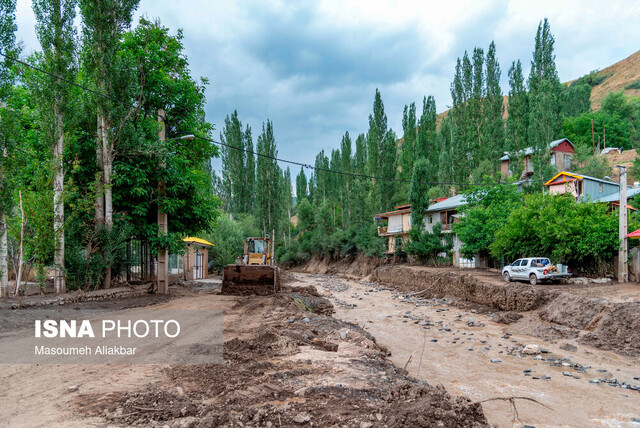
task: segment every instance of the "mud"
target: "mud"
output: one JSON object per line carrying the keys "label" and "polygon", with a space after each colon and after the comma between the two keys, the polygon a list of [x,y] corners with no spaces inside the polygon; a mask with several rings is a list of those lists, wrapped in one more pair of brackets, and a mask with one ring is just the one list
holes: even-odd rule
{"label": "mud", "polygon": [[[87,417],[102,418],[111,424],[126,426],[199,427],[222,426],[334,426],[357,427],[386,426],[391,427],[410,426],[481,427],[488,426],[480,405],[461,397],[451,397],[442,386],[432,386],[409,376],[387,358],[387,350],[377,344],[373,336],[359,326],[324,315],[333,306],[312,287],[286,288],[282,293],[269,296],[236,297],[222,296],[205,296],[213,299],[228,298],[225,323],[224,365],[171,366],[161,369],[154,377],[154,382],[132,390],[102,395],[98,393],[80,394],[74,402],[74,407]],[[203,305],[203,295],[197,305]]]}
{"label": "mud", "polygon": [[[354,271],[368,273],[364,279],[393,287],[399,291],[423,298],[451,298],[459,307],[468,308],[473,307],[481,312],[494,311],[494,321],[508,324],[517,323],[523,332],[547,339],[562,338],[579,338],[580,342],[601,349],[611,350],[625,356],[640,357],[640,284],[619,285],[615,284],[601,285],[533,285],[519,282],[505,283],[497,271],[493,273],[485,270],[425,267],[402,264],[382,264],[377,260],[367,261],[358,259],[349,266],[347,262],[335,263],[312,261],[303,270],[307,272],[345,274],[341,276],[352,279]],[[535,314],[524,322],[517,316],[529,312]]]}
{"label": "mud", "polygon": [[[517,414],[508,401],[488,401],[481,404],[491,426],[508,427],[534,426],[539,427],[578,426],[619,427],[634,426],[633,421],[640,418],[640,367],[638,360],[578,343],[578,339],[559,339],[557,335],[544,339],[531,336],[532,327],[548,328],[557,325],[541,320],[536,311],[501,313],[521,316],[509,325],[495,323],[496,314],[460,305],[461,301],[448,298],[424,298],[377,283],[342,279],[334,276],[298,274],[299,284],[315,284],[335,305],[336,316],[347,321],[356,322],[376,337],[377,341],[391,352],[391,360],[417,378],[443,384],[450,393],[463,394],[478,402],[498,397],[525,397],[534,399],[540,404],[516,399]],[[537,347],[538,353],[528,353],[524,349]]]}

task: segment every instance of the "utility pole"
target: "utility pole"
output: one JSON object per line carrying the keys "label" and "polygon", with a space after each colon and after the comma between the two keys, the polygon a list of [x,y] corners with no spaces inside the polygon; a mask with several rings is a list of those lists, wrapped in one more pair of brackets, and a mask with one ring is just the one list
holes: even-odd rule
{"label": "utility pole", "polygon": [[595,155],[595,146],[594,129],[594,123],[593,119],[591,119],[591,123],[592,139],[593,155]]}
{"label": "utility pole", "polygon": [[[168,271],[167,248],[160,248],[158,251],[158,269],[156,278],[157,284],[157,292],[160,294],[169,294],[168,279]],[[166,235],[168,231],[168,225],[167,214],[162,211],[160,207],[161,198],[165,197],[166,189],[166,184],[164,180],[160,180],[158,184],[158,206],[157,219],[159,234]],[[165,131],[165,111],[159,108],[158,113],[159,130],[158,134],[160,142],[164,142],[166,138]],[[166,168],[166,161],[163,157],[161,168]]]}
{"label": "utility pole", "polygon": [[614,166],[620,170],[620,190],[619,233],[620,245],[618,257],[618,282],[623,283],[628,282],[627,237],[626,239],[627,231],[627,185],[626,166],[622,165],[616,165]]}

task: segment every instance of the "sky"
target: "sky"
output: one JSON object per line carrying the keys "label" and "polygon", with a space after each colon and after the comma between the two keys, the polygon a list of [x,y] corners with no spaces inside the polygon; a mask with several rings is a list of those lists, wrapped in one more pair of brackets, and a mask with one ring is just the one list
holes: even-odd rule
{"label": "sky", "polygon": [[[567,81],[622,60],[640,49],[640,2],[615,0],[459,1],[391,1],[331,0],[309,1],[246,0],[230,1],[192,0],[141,0],[136,15],[158,20],[174,32],[183,28],[185,50],[194,78],[205,77],[211,82],[207,89],[207,120],[215,124],[217,140],[226,116],[237,110],[241,121],[251,126],[255,142],[265,120],[272,120],[280,157],[311,164],[320,150],[330,151],[338,147],[346,130],[354,137],[367,130],[376,88],[380,89],[390,127],[401,137],[402,112],[405,105],[415,102],[420,116],[423,96],[434,95],[439,113],[451,105],[450,90],[456,59],[477,46],[486,50],[494,40],[502,72],[501,84],[505,95],[508,90],[508,69],[512,61],[520,59],[528,76],[536,29],[540,21],[548,17],[555,40],[556,64],[561,81]],[[34,27],[35,22],[30,0],[17,0],[18,40],[22,40],[27,54],[39,49]],[[292,167],[294,177],[300,168]]]}

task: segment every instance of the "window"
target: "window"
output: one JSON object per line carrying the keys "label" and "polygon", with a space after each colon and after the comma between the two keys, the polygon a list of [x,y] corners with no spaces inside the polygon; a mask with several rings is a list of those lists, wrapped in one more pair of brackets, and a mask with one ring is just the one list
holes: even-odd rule
{"label": "window", "polygon": [[428,218],[428,224],[432,224],[433,222],[433,215],[429,215]]}
{"label": "window", "polygon": [[551,165],[556,165],[556,155],[557,154],[553,153],[551,155]]}
{"label": "window", "polygon": [[601,194],[603,191],[603,183],[600,183],[599,186],[599,190]]}
{"label": "window", "polygon": [[571,168],[571,163],[572,159],[570,155],[566,154],[565,153],[564,160],[564,166],[563,166],[565,170],[570,170]]}

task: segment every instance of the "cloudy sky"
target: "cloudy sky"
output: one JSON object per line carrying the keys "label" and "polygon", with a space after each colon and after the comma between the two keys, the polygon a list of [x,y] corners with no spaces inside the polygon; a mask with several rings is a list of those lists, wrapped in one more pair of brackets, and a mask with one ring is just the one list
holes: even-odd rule
{"label": "cloudy sky", "polygon": [[[434,95],[439,112],[447,109],[451,102],[449,91],[456,58],[477,46],[486,48],[494,39],[501,66],[503,91],[507,91],[507,71],[512,61],[520,58],[528,74],[536,28],[541,19],[548,17],[556,40],[557,67],[562,81],[570,80],[623,59],[640,49],[640,2],[616,0],[456,1],[361,1],[357,0],[291,1],[263,0],[233,1],[191,0],[141,0],[137,15],[158,18],[171,29],[183,28],[185,48],[194,77],[205,76],[212,82],[207,91],[207,118],[216,125],[217,138],[225,116],[237,108],[241,121],[250,125],[256,139],[263,120],[273,120],[280,157],[311,163],[318,151],[336,149],[345,130],[354,135],[366,131],[376,87],[381,91],[390,126],[401,136],[401,111],[406,103],[417,102],[419,115],[423,95]],[[18,38],[23,40],[27,53],[38,49],[30,0],[18,0]]]}

